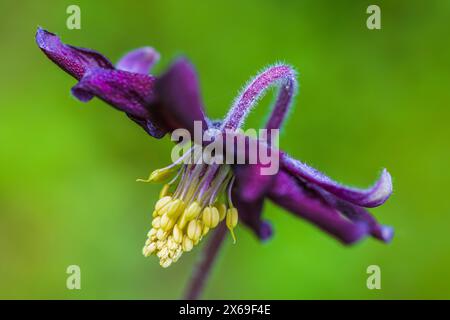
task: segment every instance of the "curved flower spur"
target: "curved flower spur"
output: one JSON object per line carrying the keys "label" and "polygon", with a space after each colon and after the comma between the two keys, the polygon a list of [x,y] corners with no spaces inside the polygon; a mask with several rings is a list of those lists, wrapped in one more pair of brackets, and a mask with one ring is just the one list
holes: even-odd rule
{"label": "curved flower spur", "polygon": [[[365,208],[375,207],[384,203],[392,193],[391,175],[384,168],[378,181],[370,189],[359,189],[343,186],[314,169],[271,146],[269,135],[266,146],[279,155],[280,169],[275,175],[261,175],[262,164],[224,164],[184,163],[182,158],[198,154],[195,145],[176,162],[165,168],[154,171],[146,181],[166,181],[154,209],[152,224],[143,251],[145,256],[153,254],[158,256],[161,266],[166,267],[177,261],[184,252],[191,251],[211,230],[215,229],[188,291],[188,298],[197,298],[228,228],[235,240],[234,230],[239,219],[252,230],[263,241],[272,235],[271,225],[261,217],[264,201],[267,198],[296,215],[309,221],[345,244],[351,244],[369,235],[387,243],[393,238],[393,229],[379,224]],[[159,138],[181,127],[194,134],[194,123],[199,121],[204,129],[214,128],[222,132],[234,132],[240,129],[250,111],[269,87],[278,86],[278,94],[265,128],[270,129],[279,129],[285,119],[297,88],[295,73],[290,66],[282,64],[270,66],[249,81],[235,101],[225,119],[221,121],[212,121],[206,117],[194,68],[186,59],[178,59],[160,78],[148,74],[160,55],[150,47],[139,48],[124,56],[115,66],[107,59],[95,51],[63,44],[56,35],[39,28],[36,35],[36,43],[48,57],[65,71],[76,78],[78,82],[72,89],[72,94],[84,103],[96,96],[124,113],[153,137]]]}

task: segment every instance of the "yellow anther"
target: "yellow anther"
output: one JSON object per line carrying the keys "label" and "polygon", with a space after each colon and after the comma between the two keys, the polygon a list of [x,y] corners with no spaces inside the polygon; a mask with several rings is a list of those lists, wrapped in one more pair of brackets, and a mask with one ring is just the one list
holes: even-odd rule
{"label": "yellow anther", "polygon": [[154,218],[152,222],[152,226],[157,229],[160,228],[161,217],[157,217],[155,218]]}
{"label": "yellow anther", "polygon": [[185,211],[178,220],[177,225],[178,225],[180,229],[184,229],[188,221],[186,218],[186,211]]}
{"label": "yellow anther", "polygon": [[203,210],[202,215],[202,219],[205,225],[205,226],[209,227],[211,226],[212,216],[212,211],[210,207],[207,207]]}
{"label": "yellow anther", "polygon": [[173,240],[177,243],[181,243],[183,238],[183,234],[181,230],[178,226],[179,225],[175,225],[173,229]]}
{"label": "yellow anther", "polygon": [[215,207],[211,207],[211,228],[215,228],[218,224],[219,223],[220,215],[218,209]]}
{"label": "yellow anther", "polygon": [[201,221],[197,220],[195,233],[194,236],[193,240],[198,243],[202,235],[203,223]]}
{"label": "yellow anther", "polygon": [[226,224],[232,235],[234,243],[236,242],[236,238],[233,230],[236,226],[238,222],[238,213],[236,208],[232,207],[227,210],[226,220]]}
{"label": "yellow anther", "polygon": [[147,235],[148,238],[150,238],[155,235],[156,235],[157,231],[155,228],[151,228]]}
{"label": "yellow anther", "polygon": [[191,251],[193,247],[193,243],[191,239],[189,237],[185,236],[183,238],[183,242],[182,247],[183,251],[187,252]]}
{"label": "yellow anther", "polygon": [[182,200],[178,199],[177,199],[173,201],[167,206],[167,215],[171,218],[177,218],[183,211],[184,207],[184,203]]}
{"label": "yellow anther", "polygon": [[223,221],[225,219],[227,211],[227,208],[225,204],[223,203],[216,203],[215,206],[217,209],[219,213],[219,221]]}
{"label": "yellow anther", "polygon": [[166,230],[167,227],[170,221],[170,219],[167,214],[163,214],[165,215],[161,216],[160,223],[160,228],[163,228],[161,229]]}
{"label": "yellow anther", "polygon": [[[164,182],[152,214],[152,225],[149,232],[142,252],[146,256],[153,255],[157,256],[162,267],[166,268],[179,259],[183,253],[191,251],[211,229],[217,227],[220,222],[226,219],[226,224],[235,242],[236,240],[234,229],[237,225],[238,213],[234,207],[228,209],[226,203],[216,200],[223,195],[218,193],[228,183],[230,167],[226,166],[219,169],[219,173],[208,186],[201,184],[204,167],[195,165],[185,165],[181,171],[192,173],[188,175],[182,175],[177,187],[173,184],[177,178],[169,182]],[[147,180],[139,180],[137,181],[156,182],[163,181],[171,177],[179,169],[181,162],[165,168],[156,170],[152,172]],[[205,208],[205,203],[214,203],[214,205],[209,205]],[[207,168],[208,176],[211,169]],[[209,190],[203,189],[205,187]]]}
{"label": "yellow anther", "polygon": [[210,228],[215,228],[219,222],[219,218],[220,218],[218,209],[215,207],[207,207],[203,210],[202,217],[204,218],[202,218],[205,225],[206,226]]}
{"label": "yellow anther", "polygon": [[140,182],[161,182],[166,180],[172,176],[174,172],[178,170],[178,166],[171,166],[173,167],[168,167],[156,170],[151,173],[148,179],[138,179],[135,181]]}
{"label": "yellow anther", "polygon": [[173,256],[172,261],[174,262],[178,261],[178,260],[181,256],[183,251],[181,247],[178,247],[178,248],[175,252]]}
{"label": "yellow anther", "polygon": [[167,244],[168,247],[171,252],[170,251],[169,255],[173,255],[173,252],[172,251],[175,250],[177,249],[179,245],[174,241],[173,237],[169,236]]}
{"label": "yellow anther", "polygon": [[161,190],[159,196],[160,199],[164,197],[169,195],[170,184],[169,186],[169,184],[165,184]]}
{"label": "yellow anther", "polygon": [[166,238],[167,234],[163,229],[158,229],[156,236],[158,240],[164,240]]}
{"label": "yellow anther", "polygon": [[155,242],[151,242],[147,247],[148,248],[148,252],[151,254],[152,253],[156,250],[156,244]]}
{"label": "yellow anther", "polygon": [[236,208],[232,207],[227,210],[226,223],[228,228],[235,228],[238,222],[238,212]]}
{"label": "yellow anther", "polygon": [[201,209],[200,204],[199,206],[198,202],[194,201],[194,202],[190,204],[185,213],[185,217],[188,221],[193,219],[196,218],[199,213],[200,213]]}
{"label": "yellow anther", "polygon": [[143,248],[143,253],[145,257],[146,255],[146,257],[152,254],[156,249],[156,243],[153,242]]}
{"label": "yellow anther", "polygon": [[165,231],[170,231],[173,227],[176,221],[177,220],[169,218],[167,214],[163,214],[165,215],[161,217],[161,228]]}
{"label": "yellow anther", "polygon": [[159,211],[168,204],[172,201],[172,197],[170,196],[166,196],[160,199],[159,199],[155,205],[155,210],[158,211]]}
{"label": "yellow anther", "polygon": [[196,234],[197,224],[196,220],[191,220],[188,225],[187,228],[187,235],[190,239],[194,240]]}
{"label": "yellow anther", "polygon": [[173,261],[169,258],[164,259],[160,260],[160,263],[161,267],[166,268],[170,266],[172,262]]}
{"label": "yellow anther", "polygon": [[159,240],[156,242],[156,246],[157,250],[161,250],[165,245],[165,241]]}
{"label": "yellow anther", "polygon": [[166,247],[165,247],[161,249],[157,254],[158,257],[162,260],[166,259],[168,257],[169,253],[169,249]]}

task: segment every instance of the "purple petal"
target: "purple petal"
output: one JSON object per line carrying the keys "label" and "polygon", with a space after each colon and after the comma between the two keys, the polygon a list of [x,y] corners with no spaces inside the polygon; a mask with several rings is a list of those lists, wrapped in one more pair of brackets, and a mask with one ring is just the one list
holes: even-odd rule
{"label": "purple petal", "polygon": [[334,236],[345,244],[350,244],[355,242],[367,235],[369,231],[366,224],[361,222],[353,222],[345,218],[334,208],[329,205],[313,190],[307,188],[306,185],[294,178],[284,171],[280,171],[276,177],[274,185],[269,194],[269,198],[277,204],[299,216],[313,223],[323,230]]}
{"label": "purple petal", "polygon": [[328,203],[332,206],[336,208],[346,216],[346,217],[355,222],[360,222],[364,223],[368,226],[370,234],[374,237],[384,242],[389,243],[392,239],[394,235],[394,229],[389,226],[384,226],[378,223],[374,217],[364,208],[353,204],[338,198],[335,196],[323,190],[317,189],[318,191]]}
{"label": "purple petal", "polygon": [[108,69],[113,69],[114,67],[110,61],[98,52],[89,49],[81,48],[63,44],[60,39],[56,35],[41,28],[38,28],[36,35],[36,42],[42,51],[55,63],[68,73],[78,79],[81,79],[87,71],[98,67]]}
{"label": "purple petal", "polygon": [[376,238],[386,243],[388,243],[392,241],[394,234],[394,229],[390,226],[386,226],[379,224],[376,220],[368,211],[363,208],[341,200],[336,206],[343,214],[353,221],[358,222],[363,222],[367,224],[369,228],[371,235]]}
{"label": "purple petal", "polygon": [[133,120],[142,126],[148,133],[157,138],[165,134],[161,127],[156,124],[153,113],[150,112],[149,107],[154,100],[154,84],[155,80],[153,77],[146,75],[117,70],[108,70],[98,68],[87,73],[72,89],[73,95],[84,102],[88,101],[95,95],[119,110],[123,111]]}
{"label": "purple petal", "polygon": [[383,170],[380,177],[373,187],[366,189],[358,189],[344,186],[332,180],[317,170],[297,160],[293,159],[282,152],[280,162],[282,167],[291,174],[297,177],[319,186],[327,191],[344,200],[359,206],[368,207],[375,207],[384,203],[390,196],[392,192],[392,180],[390,175],[386,169]]}
{"label": "purple petal", "polygon": [[[256,139],[239,132],[231,132],[227,130],[215,139],[222,139],[223,151],[223,156],[227,163],[233,163],[232,167],[236,180],[235,188],[239,194],[240,198],[249,202],[255,201],[260,198],[264,197],[269,189],[270,189],[279,166],[273,160],[279,151],[274,148],[270,148],[264,140]],[[263,159],[260,155],[266,155],[267,157]]]}
{"label": "purple petal", "polygon": [[118,109],[137,118],[145,118],[149,116],[149,112],[146,106],[154,99],[154,78],[150,76],[141,75],[118,70],[107,70],[99,68],[88,73],[72,88],[73,95],[84,102],[90,100],[93,96],[97,96]]}
{"label": "purple petal", "polygon": [[159,53],[151,47],[142,47],[134,50],[128,53],[120,59],[116,66],[117,69],[134,73],[148,74],[155,63],[157,63],[160,57]]}
{"label": "purple petal", "polygon": [[179,128],[183,128],[189,130],[193,135],[194,121],[201,121],[205,131],[208,127],[208,124],[205,118],[204,109],[200,93],[197,77],[193,66],[185,59],[179,59],[170,67],[168,71],[157,80],[156,85],[157,94],[161,104],[160,110],[160,114],[168,129],[173,130]]}
{"label": "purple petal", "polygon": [[263,200],[262,198],[252,202],[246,201],[241,198],[235,187],[233,190],[233,205],[237,208],[240,220],[253,231],[260,240],[265,241],[269,239],[272,236],[273,232],[272,228],[269,222],[261,220],[261,216],[263,207]]}

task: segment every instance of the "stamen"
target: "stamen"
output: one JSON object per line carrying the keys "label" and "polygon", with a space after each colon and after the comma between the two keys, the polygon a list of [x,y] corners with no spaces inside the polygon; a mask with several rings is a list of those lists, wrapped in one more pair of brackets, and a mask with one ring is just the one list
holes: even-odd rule
{"label": "stamen", "polygon": [[150,175],[148,179],[138,179],[135,181],[140,182],[147,182],[145,183],[152,182],[162,182],[167,180],[173,176],[174,172],[178,170],[178,166],[170,167],[171,166],[153,171]]}
{"label": "stamen", "polygon": [[230,181],[227,188],[227,192],[229,205],[230,207],[234,207],[232,200],[232,193],[231,195],[233,185],[235,180],[235,177],[233,176]]}
{"label": "stamen", "polygon": [[164,168],[155,170],[156,171],[151,172],[151,173],[148,179],[138,179],[135,181],[140,182],[161,182],[166,180],[173,176],[173,173],[178,172],[179,174],[180,170],[179,169],[183,161],[193,152],[194,148],[195,147],[191,148],[173,163],[170,165]]}
{"label": "stamen", "polygon": [[160,199],[168,195],[169,195],[170,184],[165,184],[160,193],[159,196]]}
{"label": "stamen", "polygon": [[[178,171],[174,178],[163,186],[159,199],[156,203],[153,213],[152,227],[147,235],[148,238],[143,249],[144,256],[155,254],[160,260],[160,265],[165,268],[169,266],[180,258],[183,252],[189,252],[208,234],[210,230],[216,228],[220,222],[226,219],[226,225],[230,230],[235,243],[236,239],[233,230],[237,224],[237,209],[233,207],[231,197],[231,189],[234,178],[231,169],[228,165],[208,165],[200,163],[182,164],[175,166],[171,165],[163,169],[154,171],[148,180],[153,181],[165,180],[169,176],[175,174],[175,167]],[[198,153],[195,146],[189,152],[195,157]],[[170,192],[171,186],[177,184],[175,191]],[[220,199],[224,198],[225,202]]]}

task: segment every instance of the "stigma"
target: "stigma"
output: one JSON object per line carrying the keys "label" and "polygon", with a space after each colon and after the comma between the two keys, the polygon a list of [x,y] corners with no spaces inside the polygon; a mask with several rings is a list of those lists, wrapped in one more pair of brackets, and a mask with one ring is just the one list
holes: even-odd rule
{"label": "stigma", "polygon": [[[176,162],[167,167],[153,171],[147,180],[138,179],[138,181],[149,182],[164,182],[163,186],[153,211],[151,226],[143,250],[143,256],[156,255],[159,259],[161,267],[166,268],[179,259],[184,252],[189,252],[213,229],[221,223],[225,223],[231,233],[234,243],[236,239],[234,229],[238,222],[238,211],[233,205],[231,197],[231,190],[234,180],[234,176],[229,165],[223,165],[198,163],[199,152],[194,146]],[[183,163],[187,156],[191,156],[192,161],[187,164]]]}

